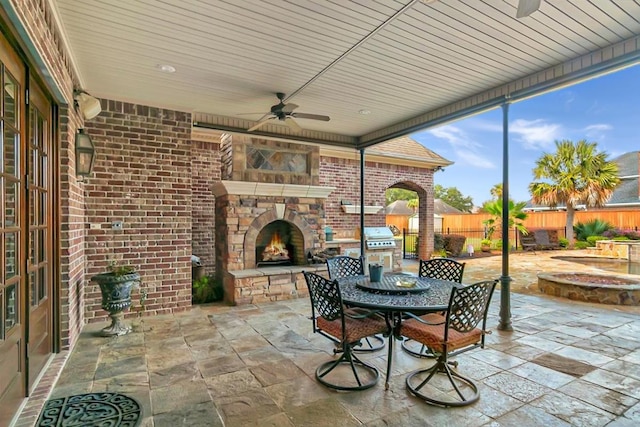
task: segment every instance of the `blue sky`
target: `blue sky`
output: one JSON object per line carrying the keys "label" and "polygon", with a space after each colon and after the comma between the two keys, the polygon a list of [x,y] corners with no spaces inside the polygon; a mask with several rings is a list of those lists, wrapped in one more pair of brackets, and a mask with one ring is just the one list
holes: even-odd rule
{"label": "blue sky", "polygon": [[[590,142],[597,142],[598,150],[607,152],[612,159],[626,152],[640,149],[640,65],[629,68],[523,101],[512,104],[509,109],[509,188],[511,197],[518,201],[529,201],[528,185],[533,179],[532,168],[544,152],[555,153],[555,140],[569,139],[575,141],[585,139]],[[425,131],[412,134],[412,138],[454,163],[434,176],[434,183],[447,187],[456,187],[465,196],[471,196],[475,205],[479,206],[491,197],[489,191],[493,185],[502,182],[502,109],[498,109]]]}

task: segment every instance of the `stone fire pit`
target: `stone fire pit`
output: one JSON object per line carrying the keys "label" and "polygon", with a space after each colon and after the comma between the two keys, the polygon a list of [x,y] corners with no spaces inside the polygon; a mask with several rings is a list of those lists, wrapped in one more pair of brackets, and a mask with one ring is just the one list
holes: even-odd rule
{"label": "stone fire pit", "polygon": [[640,305],[640,280],[631,276],[625,276],[610,274],[568,272],[564,273],[538,273],[538,286],[541,292],[550,295],[562,297],[569,299],[594,303],[624,305]]}

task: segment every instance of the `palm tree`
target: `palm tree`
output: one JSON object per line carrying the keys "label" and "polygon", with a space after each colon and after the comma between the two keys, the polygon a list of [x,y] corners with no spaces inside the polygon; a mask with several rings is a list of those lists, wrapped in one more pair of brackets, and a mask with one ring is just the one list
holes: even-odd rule
{"label": "palm tree", "polygon": [[496,184],[491,188],[490,193],[492,197],[493,200],[500,199],[502,198],[503,188],[503,184],[501,183],[497,183],[499,184]]}
{"label": "palm tree", "polygon": [[[502,222],[503,202],[501,197],[496,200],[487,202],[483,206],[483,210],[494,217],[483,221],[487,231],[485,238],[490,240],[493,234],[498,228],[502,228]],[[521,202],[515,203],[511,198],[508,202],[508,228],[514,227],[522,233],[526,235],[528,232],[522,222],[529,216],[523,210],[526,205],[526,202]]]}
{"label": "palm tree", "polygon": [[537,160],[533,173],[536,180],[544,179],[548,181],[531,182],[529,188],[533,203],[554,207],[560,204],[565,204],[567,210],[566,221],[566,234],[570,247],[573,247],[573,224],[576,205],[583,204],[588,207],[604,205],[608,201],[619,181],[617,164],[608,160],[606,152],[597,152],[597,143],[581,140],[576,143],[569,140],[555,141],[556,150],[554,154],[545,153]]}

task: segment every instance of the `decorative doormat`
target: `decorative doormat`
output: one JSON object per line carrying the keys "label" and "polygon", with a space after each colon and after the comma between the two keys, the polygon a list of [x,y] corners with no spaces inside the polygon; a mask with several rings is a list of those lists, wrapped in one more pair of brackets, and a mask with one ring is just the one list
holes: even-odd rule
{"label": "decorative doormat", "polygon": [[46,402],[35,427],[92,427],[134,427],[138,425],[141,419],[141,409],[139,403],[132,398],[118,393],[90,393],[49,400]]}
{"label": "decorative doormat", "polygon": [[532,362],[545,367],[576,377],[580,377],[596,369],[596,367],[576,360],[553,354],[545,354],[532,360]]}

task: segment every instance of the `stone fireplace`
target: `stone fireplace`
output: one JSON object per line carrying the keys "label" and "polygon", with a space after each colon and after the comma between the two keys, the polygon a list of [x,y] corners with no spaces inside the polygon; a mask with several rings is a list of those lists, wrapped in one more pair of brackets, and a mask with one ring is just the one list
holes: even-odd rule
{"label": "stone fireplace", "polygon": [[334,188],[319,186],[319,152],[318,147],[238,136],[224,138],[221,148],[228,155],[223,160],[223,180],[215,183],[212,190],[215,197],[216,272],[223,283],[227,302],[238,304],[277,300],[307,295],[302,270],[314,271],[319,267],[308,265],[308,255],[324,249],[325,201]]}

